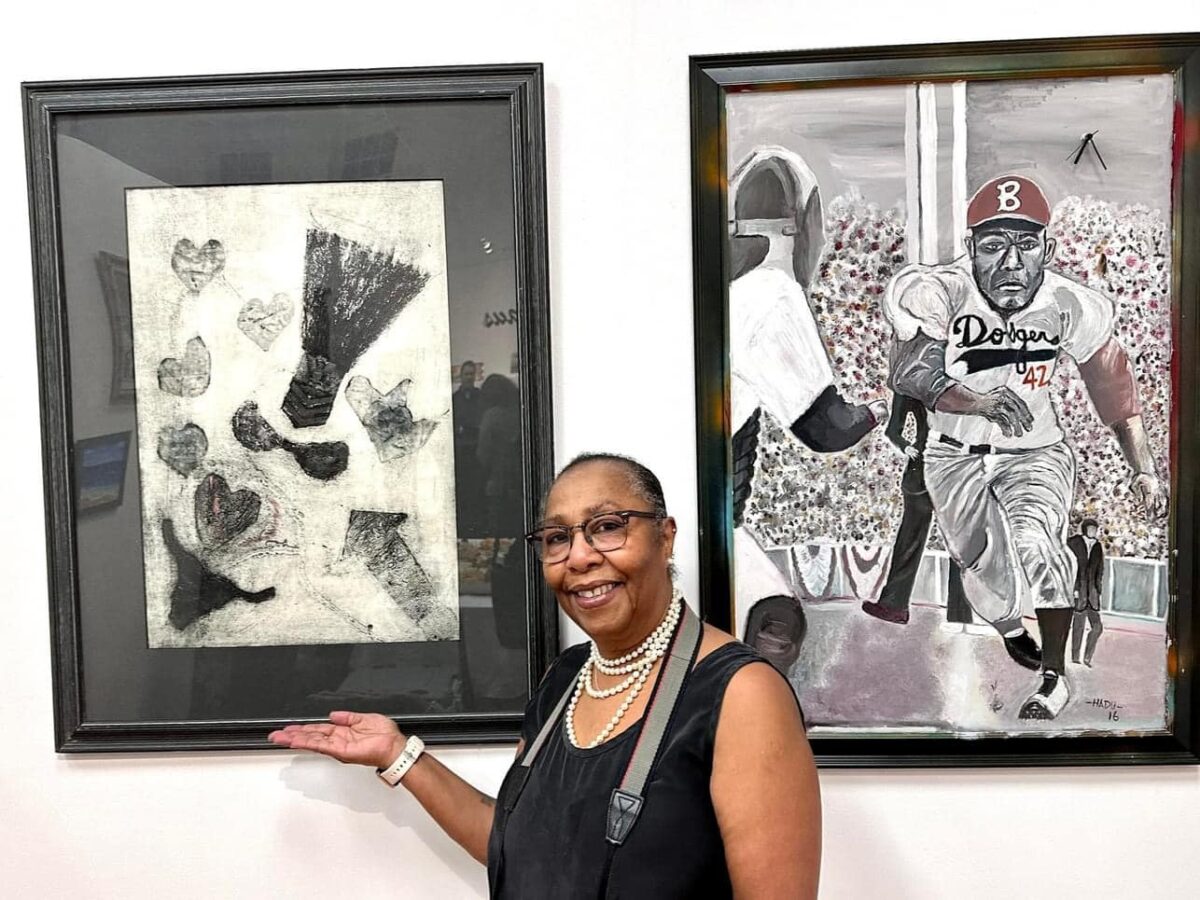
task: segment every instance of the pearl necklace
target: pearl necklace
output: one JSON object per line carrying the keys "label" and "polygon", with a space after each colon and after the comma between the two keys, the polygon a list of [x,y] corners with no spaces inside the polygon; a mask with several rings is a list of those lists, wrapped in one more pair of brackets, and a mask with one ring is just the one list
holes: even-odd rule
{"label": "pearl necklace", "polygon": [[[682,611],[682,595],[676,587],[662,621],[653,632],[634,650],[615,660],[604,659],[593,642],[589,656],[581,668],[575,689],[566,711],[565,719],[568,738],[573,746],[584,749],[591,749],[602,744],[619,724],[645,685],[656,661],[666,653]],[[584,747],[578,739],[574,724],[574,712],[584,691],[592,698],[603,699],[617,695],[630,690],[612,718],[592,741]],[[609,675],[629,674],[627,678],[615,686],[607,689],[596,689],[592,679],[593,668]]]}

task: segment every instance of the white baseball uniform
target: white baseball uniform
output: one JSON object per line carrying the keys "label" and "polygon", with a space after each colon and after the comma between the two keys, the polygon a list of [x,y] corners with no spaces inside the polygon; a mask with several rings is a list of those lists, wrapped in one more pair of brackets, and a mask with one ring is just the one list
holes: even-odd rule
{"label": "white baseball uniform", "polygon": [[[814,400],[833,383],[833,372],[815,320],[802,287],[788,273],[770,266],[761,266],[733,281],[729,287],[729,354],[731,369],[731,431],[735,434],[760,406],[786,428],[810,408]],[[773,595],[794,596],[794,590],[763,551],[755,537],[741,524],[734,532],[734,561],[738,596],[735,605],[735,633],[743,636],[749,611],[757,600]]]}
{"label": "white baseball uniform", "polygon": [[911,340],[919,331],[946,344],[946,374],[979,394],[1006,386],[1025,402],[1034,421],[1031,431],[1006,437],[999,426],[981,416],[930,411],[930,433],[924,458],[926,482],[947,546],[962,567],[966,592],[975,611],[1007,635],[1019,627],[1023,599],[1028,594],[1036,608],[1071,608],[1076,563],[1066,544],[1069,509],[1074,488],[1075,464],[1048,394],[1060,352],[1083,364],[1112,336],[1114,312],[1111,302],[1096,291],[1048,270],[1029,307],[1002,318],[978,290],[967,255],[945,266],[910,266],[897,273],[884,296],[883,310],[899,341]]}

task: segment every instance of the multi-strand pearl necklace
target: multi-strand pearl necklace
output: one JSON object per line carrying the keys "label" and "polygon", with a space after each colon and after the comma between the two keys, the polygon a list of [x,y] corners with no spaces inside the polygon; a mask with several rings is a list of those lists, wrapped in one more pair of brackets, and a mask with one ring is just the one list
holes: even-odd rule
{"label": "multi-strand pearl necklace", "polygon": [[[571,744],[578,748],[591,749],[603,743],[618,725],[645,685],[656,661],[666,653],[681,613],[682,594],[676,589],[660,624],[637,648],[616,659],[609,660],[601,656],[593,641],[589,657],[581,667],[574,692],[566,710],[565,720],[567,734]],[[592,698],[603,699],[629,691],[612,718],[589,744],[582,746],[575,732],[574,711],[584,691]],[[619,684],[607,689],[596,689],[592,678],[593,668],[607,675],[628,675]]]}

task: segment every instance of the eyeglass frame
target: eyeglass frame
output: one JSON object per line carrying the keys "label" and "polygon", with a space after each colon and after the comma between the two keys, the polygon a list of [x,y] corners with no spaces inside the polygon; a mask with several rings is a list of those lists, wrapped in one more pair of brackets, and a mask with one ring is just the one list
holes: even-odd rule
{"label": "eyeglass frame", "polygon": [[[542,564],[553,565],[566,561],[569,557],[574,543],[574,533],[578,530],[582,533],[588,546],[594,551],[602,554],[621,549],[628,540],[627,531],[624,540],[618,546],[603,550],[596,547],[591,536],[587,530],[587,525],[594,520],[607,516],[617,516],[623,519],[626,530],[631,518],[638,518],[656,520],[663,520],[670,517],[664,512],[633,510],[610,510],[596,513],[584,520],[573,525],[543,525],[525,534],[524,538]],[[568,540],[566,547],[566,552],[561,559],[555,559],[548,562],[536,549],[539,534],[549,529],[566,529]]]}

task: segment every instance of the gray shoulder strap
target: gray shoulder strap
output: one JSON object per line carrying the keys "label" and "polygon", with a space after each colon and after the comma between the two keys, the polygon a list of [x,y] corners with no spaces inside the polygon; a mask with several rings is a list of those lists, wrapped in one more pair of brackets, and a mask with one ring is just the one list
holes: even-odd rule
{"label": "gray shoulder strap", "polygon": [[670,723],[678,699],[697,653],[702,635],[700,619],[683,602],[681,622],[672,643],[649,707],[645,714],[642,730],[621,783],[611,794],[608,811],[606,837],[609,842],[619,846],[625,840],[640,814],[643,804],[643,791]]}
{"label": "gray shoulder strap", "polygon": [[519,764],[527,769],[531,767],[544,744],[555,728],[576,687],[576,680],[572,679],[565,692],[559,700],[537,735],[529,746]]}

